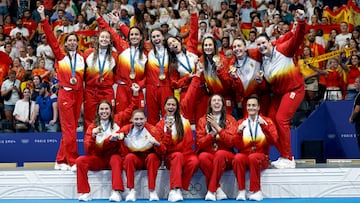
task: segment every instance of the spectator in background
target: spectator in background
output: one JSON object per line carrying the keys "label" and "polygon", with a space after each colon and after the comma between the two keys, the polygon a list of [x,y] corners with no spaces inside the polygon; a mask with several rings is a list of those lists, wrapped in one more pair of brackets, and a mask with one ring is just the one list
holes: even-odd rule
{"label": "spectator in background", "polygon": [[353,34],[349,32],[348,28],[348,24],[345,22],[341,22],[340,25],[340,33],[336,35],[335,40],[335,44],[338,50],[339,49],[343,49],[346,44],[347,40],[351,39],[352,35]]}
{"label": "spectator in background", "polygon": [[288,9],[290,12],[292,16],[296,16],[295,15],[296,10],[301,9],[299,10],[304,10],[305,12],[305,8],[303,4],[299,2],[301,1],[297,0],[292,0],[292,4],[289,5]]}
{"label": "spectator in background", "polygon": [[33,87],[32,91],[31,98],[32,101],[36,101],[37,96],[41,95],[40,94],[40,92],[42,80],[40,76],[36,74],[33,74],[33,79],[32,77],[33,83]]}
{"label": "spectator in background", "polygon": [[4,16],[8,14],[8,8],[9,4],[8,6],[8,1],[0,1],[0,24],[3,25]]}
{"label": "spectator in background", "polygon": [[[3,129],[9,129],[10,133],[14,129],[13,116],[13,112],[15,107],[15,103],[20,99],[20,80],[16,80],[16,73],[14,70],[10,70],[8,79],[7,79],[2,83],[1,90],[1,94],[4,99],[4,108],[6,119],[6,121],[3,126]],[[7,95],[10,94],[10,96]]]}
{"label": "spectator in background", "polygon": [[348,64],[349,65],[341,64],[343,63],[340,64],[345,71],[347,76],[346,92],[346,96],[345,99],[348,100],[354,100],[358,92],[358,91],[356,87],[356,77],[357,79],[360,75],[360,69],[359,71],[360,63],[360,56],[352,54],[350,57]]}
{"label": "spectator in background", "polygon": [[21,81],[22,81],[23,75],[24,75],[26,71],[23,66],[22,67],[21,61],[19,57],[15,57],[13,60],[12,66],[11,70],[14,70],[16,73],[16,78]]}
{"label": "spectator in background", "polygon": [[25,10],[23,15],[22,22],[24,27],[28,29],[29,35],[29,41],[32,41],[34,38],[36,33],[37,25],[35,21],[31,18],[31,14],[30,10]]}
{"label": "spectator in background", "polygon": [[16,132],[34,132],[34,128],[31,122],[31,119],[34,111],[35,103],[34,101],[31,101],[31,92],[30,88],[26,87],[23,92],[23,99],[16,101],[14,109],[13,114],[15,121],[15,126]]}
{"label": "spectator in background", "polygon": [[13,22],[11,17],[10,15],[6,15],[4,18],[3,31],[4,34],[9,35],[10,35],[11,30],[15,28],[16,26]]}
{"label": "spectator in background", "polygon": [[35,107],[30,122],[30,124],[34,124],[37,119],[38,116],[39,118],[39,128],[40,132],[57,132],[58,128],[58,112],[57,97],[51,97],[50,94],[50,85],[46,82],[40,84],[40,90],[39,95],[36,99]]}
{"label": "spectator in background", "polygon": [[336,29],[332,29],[329,34],[328,39],[325,46],[325,52],[337,51],[337,47],[335,43],[335,39],[338,34],[337,30]]}
{"label": "spectator in background", "polygon": [[35,56],[35,52],[34,48],[30,45],[27,45],[26,47],[27,55],[25,60],[26,62],[26,67],[31,67],[26,70],[33,70],[37,65],[38,67],[37,57]]}
{"label": "spectator in background", "polygon": [[241,5],[240,3],[240,8],[239,12],[241,16],[241,21],[244,23],[251,23],[251,18],[250,14],[255,11],[256,11],[252,6],[250,0],[245,0]]}
{"label": "spectator in background", "polygon": [[288,11],[288,6],[286,2],[284,2],[281,4],[280,17],[281,15],[281,20],[288,24],[292,23],[294,20],[293,15],[289,12]]}
{"label": "spectator in background", "polygon": [[[66,16],[69,20],[70,22],[74,22],[74,20],[73,16],[69,13],[65,11],[66,7],[65,4],[61,3],[61,1],[58,1],[57,8],[56,6],[56,11],[52,14],[51,19],[50,17],[51,22],[55,22],[55,21],[59,20],[59,17]],[[59,15],[59,11],[63,13]]]}
{"label": "spectator in background", "polygon": [[53,52],[49,44],[48,43],[47,38],[45,34],[44,33],[41,37],[41,41],[36,50],[36,56],[44,59],[45,65],[45,69],[50,70],[48,71],[54,72],[54,67],[55,57]]}
{"label": "spectator in background", "polygon": [[21,19],[18,19],[16,22],[16,27],[11,30],[9,35],[11,36],[9,37],[15,38],[17,34],[17,33],[21,33],[21,36],[25,37],[27,42],[30,36],[29,35],[29,30],[25,27],[23,27],[23,23]]}
{"label": "spectator in background", "polygon": [[63,18],[62,16],[62,25],[57,28],[57,32],[58,30],[62,31],[62,33],[66,34],[74,32],[75,30],[73,26],[69,20],[65,15]]}

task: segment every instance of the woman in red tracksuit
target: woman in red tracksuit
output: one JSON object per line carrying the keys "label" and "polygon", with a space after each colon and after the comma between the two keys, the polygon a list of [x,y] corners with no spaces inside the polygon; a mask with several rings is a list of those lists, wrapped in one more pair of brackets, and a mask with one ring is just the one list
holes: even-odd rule
{"label": "woman in red tracksuit", "polygon": [[[174,95],[179,99],[180,103],[183,97],[184,98],[188,88],[194,75],[196,63],[198,62],[198,53],[197,49],[198,39],[198,20],[196,2],[190,1],[191,6],[190,27],[189,39],[186,45],[186,49],[182,43],[181,39],[177,37],[171,36],[166,39],[166,46],[169,52],[169,71],[171,79],[171,87],[175,90]],[[202,108],[194,108],[202,104],[200,101],[196,101],[196,103],[192,104],[194,109],[191,113],[188,118],[192,124],[196,124],[197,120],[207,112],[202,112]],[[200,87],[205,90],[205,86],[204,84]],[[179,90],[180,96],[178,93]]]}
{"label": "woman in red tracksuit", "polygon": [[268,148],[276,142],[278,137],[275,124],[270,119],[259,114],[260,107],[259,98],[253,95],[248,98],[246,104],[247,114],[248,116],[238,121],[238,133],[233,138],[234,147],[236,148],[238,152],[235,156],[232,163],[234,173],[238,183],[238,189],[239,191],[236,200],[246,200],[246,192],[245,185],[247,168],[250,172],[250,185],[248,197],[251,200],[255,200],[259,201],[263,199],[260,184],[261,171],[269,167],[269,158],[268,156],[270,148]]}
{"label": "woman in red tracksuit", "polygon": [[171,96],[166,99],[164,107],[165,117],[155,126],[163,132],[166,141],[165,142],[167,150],[165,157],[165,163],[170,172],[170,190],[168,198],[168,201],[173,202],[184,200],[183,199],[181,188],[187,191],[193,175],[197,170],[199,166],[199,160],[193,149],[195,143],[194,142],[193,135],[189,121],[186,116],[185,108],[189,105],[186,105],[182,108],[184,117],[180,114],[180,106],[178,100],[173,96]]}
{"label": "woman in red tracksuit", "polygon": [[132,117],[132,124],[126,125],[120,129],[120,133],[124,134],[125,136],[123,144],[121,148],[121,152],[125,155],[124,162],[124,169],[126,173],[127,182],[127,186],[130,190],[126,197],[125,201],[136,201],[136,194],[134,182],[135,174],[135,170],[147,169],[148,180],[149,198],[150,201],[155,201],[159,200],[155,187],[156,180],[158,169],[160,165],[160,157],[165,154],[166,148],[164,144],[162,144],[161,132],[154,126],[146,122],[145,114],[143,110],[138,109],[133,112]]}
{"label": "woman in red tracksuit", "polygon": [[83,99],[83,84],[85,61],[80,52],[77,52],[78,42],[78,37],[74,34],[68,34],[65,38],[64,48],[60,47],[58,41],[54,35],[50,25],[45,18],[43,6],[39,6],[38,11],[40,14],[42,22],[44,25],[44,31],[50,46],[51,47],[57,61],[56,66],[55,66],[60,87],[58,95],[58,102],[60,121],[63,133],[56,159],[55,169],[70,170],[70,166],[73,166],[78,155],[78,149],[76,139],[76,129],[78,125],[78,120],[80,116],[81,106]]}
{"label": "woman in red tracksuit", "polygon": [[231,115],[226,113],[224,98],[216,94],[210,97],[208,104],[208,113],[199,120],[196,126],[196,143],[200,164],[200,168],[205,176],[208,190],[204,200],[213,200],[211,201],[227,199],[227,195],[224,193],[219,184],[221,176],[226,169],[231,169],[231,163],[234,156],[232,149],[232,141],[234,133],[235,133],[236,121]]}
{"label": "woman in red tracksuit", "polygon": [[99,33],[96,47],[85,51],[84,55],[87,67],[86,71],[84,101],[84,119],[85,123],[84,126],[85,131],[94,119],[94,113],[97,105],[99,101],[104,100],[114,103],[114,92],[113,88],[114,80],[114,69],[116,66],[117,53],[113,51],[111,35],[108,31],[104,30]]}
{"label": "woman in red tracksuit", "polygon": [[80,195],[79,198],[80,201],[87,201],[91,199],[90,194],[90,186],[88,180],[88,170],[97,171],[105,169],[112,169],[112,192],[109,201],[121,201],[120,191],[124,190],[122,178],[122,173],[123,163],[121,155],[119,152],[120,144],[119,140],[124,139],[116,132],[120,130],[120,126],[127,125],[132,115],[132,111],[137,107],[138,101],[138,92],[140,88],[136,85],[132,85],[133,95],[132,103],[124,111],[117,113],[114,117],[112,106],[108,100],[104,100],[99,103],[96,110],[96,115],[93,123],[90,124],[85,134],[84,141],[85,151],[86,155],[80,157],[76,160],[77,172],[77,190]]}
{"label": "woman in red tracksuit", "polygon": [[[206,103],[209,97],[208,95],[217,94],[224,96],[226,110],[228,114],[232,114],[235,99],[234,92],[231,87],[232,87],[232,81],[230,77],[227,59],[218,55],[218,50],[216,41],[213,36],[208,36],[203,39],[202,46],[202,55],[200,61],[204,67],[204,71],[200,78],[207,88],[206,87],[207,92],[203,93],[199,90],[198,94],[198,98],[203,102],[201,103]],[[206,105],[201,105],[196,108],[201,108],[204,115],[206,112]],[[242,95],[243,88],[238,88],[235,95]]]}
{"label": "woman in red tracksuit", "polygon": [[[261,98],[262,103],[262,107],[261,111],[265,114],[267,113],[267,107],[266,103],[268,103],[270,94],[266,94],[266,91],[261,91],[262,84],[258,83],[256,79],[258,75],[263,73],[263,70],[261,70],[261,54],[255,49],[247,49],[245,39],[241,38],[235,38],[233,41],[232,48],[234,57],[231,58],[229,64],[229,69],[230,75],[232,79],[232,87],[235,92],[238,105],[241,105],[241,109],[243,110],[242,114],[246,117],[247,112],[246,107],[246,99],[253,94],[261,95],[260,100]],[[243,90],[243,92],[239,92],[239,90]]]}
{"label": "woman in red tracksuit", "polygon": [[169,55],[167,50],[164,45],[164,35],[160,29],[153,29],[150,34],[150,37],[153,48],[149,53],[145,71],[146,83],[146,101],[148,122],[154,126],[159,120],[160,111],[162,116],[166,113],[162,110],[165,104],[166,98],[173,95],[172,89],[170,85],[170,79],[168,70],[169,60]]}
{"label": "woman in red tracksuit", "polygon": [[270,41],[269,37],[261,33],[256,39],[256,42],[258,49],[263,56],[262,63],[264,73],[263,77],[270,86],[273,93],[269,107],[268,116],[276,123],[279,139],[276,146],[280,153],[280,158],[271,164],[276,168],[295,168],[295,161],[292,155],[290,137],[290,121],[301,103],[305,95],[304,84],[304,80],[299,70],[295,65],[293,61],[293,57],[304,38],[305,32],[305,20],[304,11],[298,10],[296,12],[297,25],[294,33],[290,35],[284,35],[289,37],[285,40],[281,38],[273,44]]}
{"label": "woman in red tracksuit", "polygon": [[[145,80],[145,66],[147,59],[147,55],[146,51],[144,47],[144,38],[143,31],[138,27],[134,26],[129,29],[124,23],[120,23],[120,29],[123,34],[127,37],[128,42],[123,39],[107,24],[103,18],[99,17],[97,20],[99,27],[102,29],[108,30],[111,34],[113,38],[114,46],[116,48],[119,55],[117,61],[117,66],[115,72],[115,81],[117,85],[115,102],[116,112],[124,110],[131,102],[131,90],[130,88],[133,82],[137,84],[142,88],[144,88]],[[139,98],[139,108],[144,109],[145,105],[143,92],[140,92]]]}

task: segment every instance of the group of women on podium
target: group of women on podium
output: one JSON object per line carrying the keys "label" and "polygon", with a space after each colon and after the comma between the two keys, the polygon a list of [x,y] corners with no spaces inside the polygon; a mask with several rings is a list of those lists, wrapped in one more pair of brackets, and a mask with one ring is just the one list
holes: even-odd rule
{"label": "group of women on podium", "polygon": [[[220,184],[220,179],[225,170],[233,170],[238,184],[238,194],[235,200],[263,200],[260,185],[260,173],[269,166],[269,145],[277,145],[281,157],[271,164],[277,168],[295,168],[295,163],[291,154],[290,139],[290,120],[304,96],[303,79],[291,58],[304,37],[304,11],[297,11],[297,27],[274,43],[265,35],[259,35],[256,40],[258,49],[247,51],[245,39],[239,38],[233,39],[233,57],[229,58],[219,55],[216,42],[212,36],[205,37],[202,42],[202,53],[197,52],[198,24],[196,1],[190,0],[190,34],[188,42],[185,46],[180,38],[173,36],[166,39],[160,30],[154,29],[150,34],[152,49],[148,52],[144,47],[144,37],[141,29],[135,26],[130,28],[120,23],[120,29],[126,40],[119,36],[97,13],[97,19],[100,30],[96,47],[83,53],[77,51],[78,40],[76,34],[70,34],[66,37],[64,47],[60,47],[45,18],[42,5],[38,8],[47,37],[57,59],[56,69],[60,84],[59,99],[59,110],[63,134],[56,162],[56,169],[76,171],[79,201],[91,201],[90,188],[87,174],[89,170],[96,171],[104,169],[112,169],[112,191],[109,201],[121,201],[121,194],[124,190],[122,171],[126,172],[127,201],[136,201],[136,196],[134,175],[136,170],[146,169],[148,177],[149,201],[159,200],[155,186],[158,168],[163,163],[170,171],[170,189],[168,200],[174,202],[183,200],[182,190],[188,190],[193,174],[200,168],[205,176],[208,191],[205,196],[205,200],[217,200],[228,199]],[[76,128],[83,96],[85,113],[85,155],[78,157],[76,142]],[[234,105],[242,106],[244,117],[238,121],[231,115]],[[246,193],[245,185],[245,173],[250,170],[250,187]],[[271,98],[263,92],[272,91]],[[113,84],[117,85],[116,94],[113,89]],[[196,127],[195,132],[191,128],[192,123]],[[117,16],[110,16],[115,22]]]}

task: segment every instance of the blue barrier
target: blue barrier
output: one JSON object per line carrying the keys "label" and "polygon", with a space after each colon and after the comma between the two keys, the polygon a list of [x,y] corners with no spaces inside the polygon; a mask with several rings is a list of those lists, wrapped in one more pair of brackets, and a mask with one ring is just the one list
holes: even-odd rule
{"label": "blue barrier", "polygon": [[[62,133],[4,133],[0,135],[0,162],[5,163],[16,163],[22,167],[24,162],[55,162],[55,160],[60,142]],[[83,137],[83,133],[77,133],[78,150],[80,155],[84,154]]]}
{"label": "blue barrier", "polygon": [[[320,162],[324,162],[326,159],[333,158],[360,158],[360,152],[358,148],[355,133],[354,126],[347,121],[352,109],[353,101],[341,101],[329,102],[323,102],[298,128],[291,130],[291,142],[293,154],[296,159],[302,158],[304,150],[308,150],[305,144],[305,148],[301,145],[305,142],[317,141],[322,145],[320,151],[316,152],[322,154]],[[4,133],[0,135],[0,162],[5,163],[17,163],[20,167],[25,162],[54,162],[55,160],[58,148],[61,138],[61,133]],[[84,154],[83,137],[83,133],[77,133],[77,138],[79,155]],[[275,147],[271,147],[270,157],[273,161],[279,156]]]}
{"label": "blue barrier", "polygon": [[304,141],[323,141],[323,151],[324,159],[345,158],[351,159],[360,158],[360,153],[357,142],[354,125],[350,124],[348,120],[353,107],[353,101],[333,101],[323,102],[297,129],[295,129],[297,137],[297,150],[294,154],[301,155],[300,146]]}

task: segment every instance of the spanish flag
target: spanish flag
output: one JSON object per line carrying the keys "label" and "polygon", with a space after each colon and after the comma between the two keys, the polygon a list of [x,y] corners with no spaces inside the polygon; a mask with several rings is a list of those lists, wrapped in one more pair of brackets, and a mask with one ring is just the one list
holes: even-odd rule
{"label": "spanish flag", "polygon": [[348,6],[347,4],[348,9],[349,21],[349,23],[354,25],[355,26],[359,26],[360,24],[360,8],[352,1],[348,1]]}

